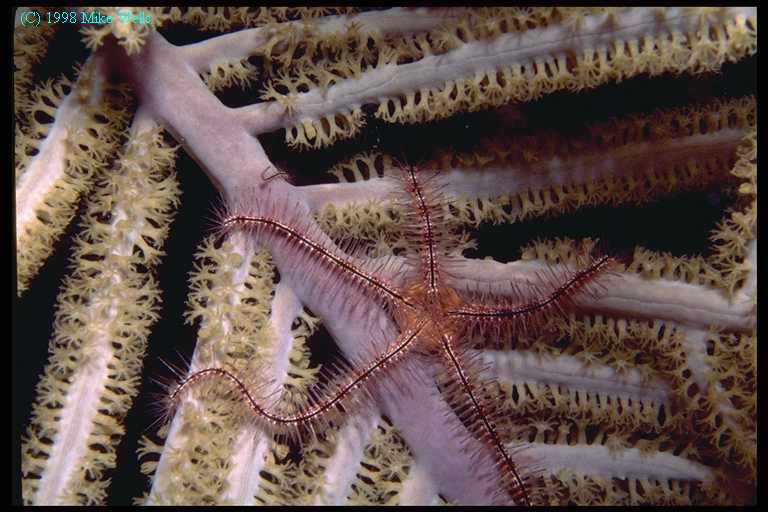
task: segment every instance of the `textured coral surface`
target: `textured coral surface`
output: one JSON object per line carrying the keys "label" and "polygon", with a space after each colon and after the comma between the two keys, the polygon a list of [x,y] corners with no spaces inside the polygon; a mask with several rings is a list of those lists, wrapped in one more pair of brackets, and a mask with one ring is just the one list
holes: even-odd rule
{"label": "textured coral surface", "polygon": [[[22,26],[18,9],[14,38],[16,285],[14,395],[22,502],[29,504],[480,504],[530,501],[536,504],[742,504],[756,501],[756,19],[754,8],[378,8],[133,8],[134,23]],[[297,436],[255,418],[243,392],[209,371],[164,409],[177,382],[206,368],[224,368],[262,401],[285,414],[324,406],[346,381],[360,379],[319,420],[300,425]],[[467,330],[448,323],[457,298],[515,312],[513,323],[474,322]],[[217,230],[216,206],[288,226]],[[588,254],[607,254],[618,261],[587,293],[579,293]],[[362,271],[425,306],[414,315],[391,306]],[[426,327],[417,344],[390,358],[392,343]],[[525,478],[525,499],[502,456],[506,449]],[[441,302],[429,302],[430,274],[440,267]],[[404,162],[420,170],[415,190],[403,181]],[[421,190],[434,200],[419,210]],[[118,8],[99,8],[119,20]],[[469,367],[474,387],[461,375]]]}

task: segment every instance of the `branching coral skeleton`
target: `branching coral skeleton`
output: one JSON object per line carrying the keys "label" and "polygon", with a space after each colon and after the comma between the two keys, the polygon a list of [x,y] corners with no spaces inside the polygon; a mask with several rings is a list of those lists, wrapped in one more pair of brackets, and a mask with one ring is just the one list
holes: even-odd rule
{"label": "branching coral skeleton", "polygon": [[[16,203],[19,294],[25,293],[83,198],[87,204],[72,258],[72,275],[62,281],[48,363],[22,446],[23,500],[31,504],[105,503],[124,418],[138,390],[149,329],[158,316],[159,292],[154,275],[179,197],[168,134],[197,162],[224,199],[218,230],[201,244],[190,280],[187,320],[198,326],[198,343],[189,368],[168,391],[174,418],[139,449],[153,484],[141,502],[160,504],[273,503],[508,504],[739,503],[753,500],[756,459],[756,126],[754,97],[721,98],[581,125],[577,134],[521,133],[528,104],[557,92],[590,90],[645,75],[699,76],[756,54],[755,8],[586,9],[520,8],[386,9],[344,13],[326,9],[173,8],[148,8],[154,24],[135,28],[121,22],[80,31],[92,54],[72,81],[45,83],[29,91],[37,61],[56,30],[15,29]],[[734,198],[712,235],[710,256],[673,256],[636,247],[620,262],[595,250],[593,239],[534,241],[511,263],[466,257],[473,244],[471,228],[487,222],[512,223],[596,205],[657,201],[684,190],[725,189]],[[293,185],[295,171],[279,168],[262,138],[283,129],[287,151],[320,150],[366,134],[371,115],[386,123],[419,124],[426,134],[439,129],[439,121],[479,110],[498,116],[498,132],[465,150],[435,149],[422,161],[395,161],[385,153],[363,152],[331,168],[339,183]],[[162,31],[175,23],[227,33],[185,46],[170,45]],[[262,101],[231,109],[213,92],[259,84]],[[321,351],[339,350],[336,366],[312,362],[308,340],[321,324],[330,337]]]}

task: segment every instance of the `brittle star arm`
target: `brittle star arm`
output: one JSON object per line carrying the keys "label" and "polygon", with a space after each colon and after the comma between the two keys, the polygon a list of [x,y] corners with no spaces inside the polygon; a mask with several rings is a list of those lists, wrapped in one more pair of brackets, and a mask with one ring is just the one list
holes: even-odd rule
{"label": "brittle star arm", "polygon": [[[411,302],[388,280],[382,276],[381,269],[366,269],[358,258],[343,251],[312,221],[307,220],[302,204],[293,205],[291,200],[286,201],[288,208],[278,206],[279,197],[270,197],[268,192],[266,196],[261,195],[257,198],[246,198],[230,206],[221,222],[221,228],[224,233],[243,229],[260,242],[269,246],[275,251],[283,252],[285,256],[284,261],[298,263],[299,258],[306,264],[308,269],[325,269],[327,274],[317,276],[325,282],[340,279],[350,283],[362,291],[366,291],[378,297],[386,304],[393,306],[412,306]],[[281,192],[275,194],[280,196]]]}
{"label": "brittle star arm", "polygon": [[[402,358],[411,348],[426,324],[426,319],[421,319],[413,329],[406,330],[391,344],[385,352],[377,356],[369,363],[361,369],[353,370],[352,376],[337,383],[333,381],[320,389],[310,405],[301,406],[294,412],[285,413],[277,407],[269,407],[254,395],[243,380],[228,370],[221,368],[207,368],[194,373],[182,380],[170,395],[170,400],[175,401],[187,391],[199,383],[212,377],[229,383],[236,393],[240,395],[248,409],[264,427],[279,430],[284,429],[312,427],[316,423],[325,421],[341,405],[349,406],[350,399],[355,399],[353,393],[387,368]],[[328,390],[333,390],[326,398],[322,396]]]}
{"label": "brittle star arm", "polygon": [[[736,332],[746,332],[754,327],[755,313],[753,305],[741,294],[737,294],[732,302],[719,291],[711,288],[670,279],[659,279],[651,281],[630,272],[617,272],[606,276],[600,283],[606,289],[597,300],[584,301],[582,296],[575,297],[576,306],[587,312],[608,314],[621,317],[648,318],[677,322],[690,328],[704,329],[714,324]],[[520,261],[506,264],[467,259],[456,270],[453,285],[460,290],[475,290],[478,283],[506,283],[512,283],[529,279],[545,267],[542,263],[534,261]],[[495,292],[501,294],[511,294],[513,290],[504,290],[500,287],[494,287]]]}
{"label": "brittle star arm", "polygon": [[426,188],[417,175],[416,169],[411,165],[404,165],[399,165],[403,172],[403,180],[410,199],[405,204],[411,211],[414,223],[418,227],[411,236],[417,239],[421,254],[419,265],[428,295],[437,295],[441,282],[439,268],[439,242],[442,237],[437,220],[440,210],[439,203],[435,200],[433,191]]}
{"label": "brittle star arm", "polygon": [[[509,488],[510,494],[517,503],[521,502],[526,505],[531,504],[525,485],[519,473],[516,465],[513,461],[497,430],[496,426],[483,405],[483,401],[475,387],[471,382],[468,373],[460,360],[460,356],[451,340],[451,336],[443,334],[440,341],[444,357],[449,368],[455,372],[455,378],[464,394],[464,400],[469,400],[470,409],[475,416],[470,428],[473,433],[493,446],[495,457],[508,473],[503,472],[502,482],[504,486]],[[509,478],[509,481],[505,481],[505,477]]]}
{"label": "brittle star arm", "polygon": [[486,329],[506,329],[513,334],[541,324],[545,319],[548,312],[555,311],[561,313],[565,311],[564,306],[573,303],[573,298],[578,294],[595,294],[595,282],[614,262],[613,257],[603,256],[591,263],[585,268],[561,277],[552,271],[548,277],[538,275],[538,281],[547,288],[552,288],[549,292],[543,292],[542,288],[536,284],[531,284],[530,299],[526,301],[520,300],[523,294],[518,286],[514,286],[513,298],[500,299],[496,297],[486,303],[468,303],[447,311],[448,315],[473,328]]}

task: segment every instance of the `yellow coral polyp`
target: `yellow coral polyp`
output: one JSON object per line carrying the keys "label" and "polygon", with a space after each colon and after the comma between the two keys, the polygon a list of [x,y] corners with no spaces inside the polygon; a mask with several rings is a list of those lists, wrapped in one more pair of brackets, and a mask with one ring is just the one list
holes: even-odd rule
{"label": "yellow coral polyp", "polygon": [[[121,422],[138,390],[138,375],[150,325],[157,319],[158,290],[152,274],[137,268],[156,264],[160,250],[146,246],[142,252],[125,255],[121,246],[135,228],[149,238],[161,244],[178,192],[172,172],[167,169],[173,162],[172,152],[163,146],[158,134],[149,132],[131,140],[114,172],[90,197],[88,224],[77,242],[73,256],[74,274],[61,291],[49,364],[39,387],[38,399],[22,447],[24,457],[23,494],[26,503],[48,504],[69,503],[93,504],[103,502],[109,482],[103,474],[116,465],[115,447],[124,432]],[[132,212],[125,224],[105,225],[100,221],[106,214],[117,215],[120,210]],[[81,477],[57,485],[59,474],[70,464],[75,464],[75,473]],[[134,187],[116,187],[130,173],[140,174],[141,180],[133,180]],[[102,318],[102,323],[83,325],[81,318]],[[119,318],[108,313],[113,308],[122,308]],[[54,442],[64,435],[73,445]],[[72,400],[78,401],[74,411],[78,416],[73,418]],[[155,160],[163,163],[153,166]]]}
{"label": "yellow coral polyp", "polygon": [[73,84],[65,78],[55,82],[49,80],[32,93],[26,116],[30,123],[22,132],[20,154],[16,163],[17,225],[17,293],[21,295],[53,249],[54,243],[72,219],[80,195],[91,187],[93,179],[102,171],[121,136],[121,130],[126,120],[126,113],[121,103],[125,98],[122,93],[114,89],[101,90],[90,80],[88,67],[81,74],[82,79]]}
{"label": "yellow coral polyp", "polygon": [[[515,101],[529,101],[557,90],[567,89],[576,90],[595,87],[610,80],[618,81],[644,73],[654,75],[664,72],[704,72],[713,70],[728,61],[734,61],[753,51],[750,41],[754,35],[750,27],[754,20],[721,17],[711,20],[706,15],[701,29],[685,32],[663,21],[664,33],[654,32],[627,39],[620,39],[592,47],[588,41],[585,48],[576,50],[576,60],[565,57],[570,51],[534,55],[520,61],[502,62],[492,69],[475,69],[467,76],[452,77],[441,85],[422,85],[379,100],[375,116],[392,123],[420,123],[448,117],[459,111],[475,111]],[[433,37],[432,47],[425,38],[396,40],[379,52],[379,64],[363,69],[360,57],[342,56],[332,67],[345,79],[365,79],[366,73],[380,71],[394,63],[409,62],[436,56],[443,58],[454,52],[514,35],[511,22],[489,26],[482,12],[472,21],[462,20]],[[630,18],[640,11],[626,10],[606,14],[592,13],[584,18],[592,21],[605,18],[618,28],[625,18]],[[312,139],[288,135],[288,140],[293,144],[312,145]],[[301,73],[318,67],[310,62],[304,62],[296,71]],[[312,89],[321,86],[314,78],[305,83]],[[548,29],[546,22],[534,31]],[[291,87],[291,81],[281,80],[284,85]],[[574,14],[565,11],[565,20]],[[575,16],[581,20],[583,12]],[[323,73],[312,71],[319,77]]]}

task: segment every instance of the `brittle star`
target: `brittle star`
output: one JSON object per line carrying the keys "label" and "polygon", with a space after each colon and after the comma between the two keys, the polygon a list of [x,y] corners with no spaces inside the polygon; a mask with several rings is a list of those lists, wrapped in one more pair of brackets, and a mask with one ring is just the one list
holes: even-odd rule
{"label": "brittle star", "polygon": [[275,433],[287,433],[300,440],[302,432],[315,430],[320,425],[342,420],[352,406],[373,398],[370,387],[387,379],[387,369],[399,364],[411,354],[436,358],[444,374],[442,393],[469,434],[482,443],[483,450],[473,455],[478,465],[493,461],[494,487],[516,504],[532,505],[530,482],[535,477],[533,469],[517,467],[513,454],[505,445],[498,425],[499,415],[493,399],[484,389],[483,370],[468,349],[473,334],[511,337],[539,328],[553,314],[565,314],[574,307],[576,296],[598,293],[598,280],[616,260],[608,256],[592,258],[586,255],[580,269],[557,272],[551,269],[526,286],[513,285],[511,296],[499,297],[489,292],[460,293],[449,286],[445,277],[451,274],[451,261],[444,256],[450,233],[442,219],[443,197],[429,182],[437,175],[407,164],[398,164],[405,193],[402,202],[406,210],[406,237],[415,243],[417,258],[409,266],[416,271],[415,277],[398,286],[384,278],[383,273],[359,263],[359,258],[348,254],[332,243],[318,239],[297,219],[287,219],[273,208],[245,203],[231,206],[221,215],[221,232],[245,231],[260,242],[283,243],[292,250],[302,252],[333,277],[380,301],[397,326],[400,335],[378,354],[371,354],[367,362],[341,366],[327,383],[318,386],[302,404],[288,403],[282,399],[268,406],[246,383],[245,379],[224,368],[207,368],[196,371],[179,382],[168,395],[175,404],[183,394],[200,382],[212,378],[229,384],[262,427]]}

